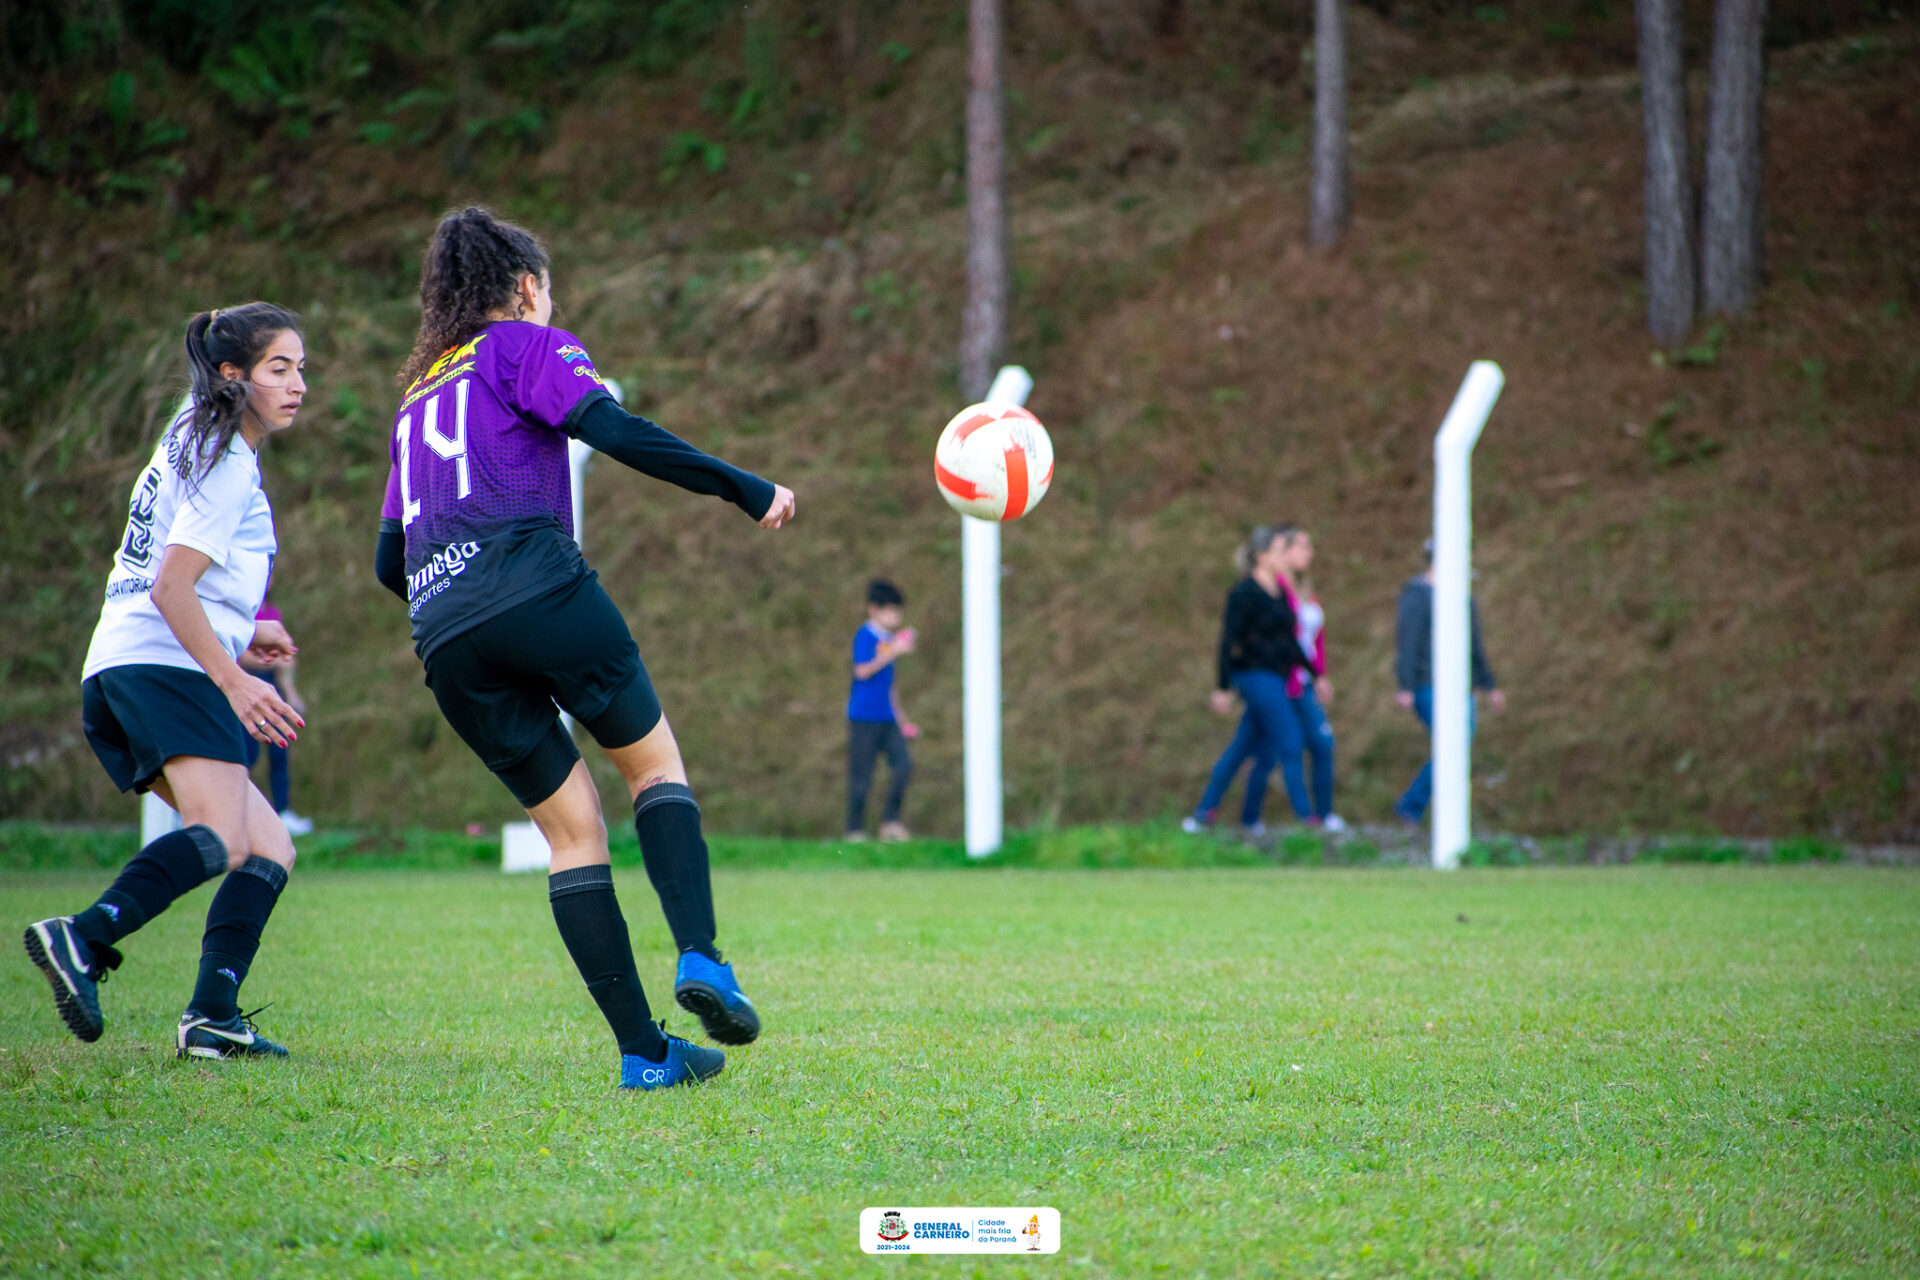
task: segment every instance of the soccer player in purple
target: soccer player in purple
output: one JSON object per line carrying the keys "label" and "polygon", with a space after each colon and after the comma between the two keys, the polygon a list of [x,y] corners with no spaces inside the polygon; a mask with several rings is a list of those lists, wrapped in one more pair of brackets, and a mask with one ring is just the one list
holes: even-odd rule
{"label": "soccer player in purple", "polygon": [[381,582],[406,600],[427,684],[449,723],[525,808],[552,848],[549,900],[561,937],[619,1044],[622,1088],[653,1089],[708,1079],[723,1069],[724,1054],[667,1034],[652,1018],[614,889],[601,802],[580,754],[556,717],[556,702],[586,728],[626,780],[646,868],[680,952],[674,996],[720,1044],[749,1044],[760,1032],[760,1019],[718,950],[706,843],[684,763],[628,627],[574,543],[567,445],[570,436],[647,475],[731,502],[766,529],[778,529],[795,514],[793,492],[714,458],[617,405],[577,337],[549,324],[553,310],[548,253],[533,234],[471,206],[445,215],[432,237],[421,273],[422,322],[413,352],[403,369],[375,569]]}

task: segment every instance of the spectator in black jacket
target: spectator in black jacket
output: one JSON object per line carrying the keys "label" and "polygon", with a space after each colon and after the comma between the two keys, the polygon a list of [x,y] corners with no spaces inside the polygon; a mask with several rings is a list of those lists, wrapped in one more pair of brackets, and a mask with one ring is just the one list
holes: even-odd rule
{"label": "spectator in black jacket", "polygon": [[[1236,690],[1245,701],[1249,718],[1256,731],[1255,766],[1243,804],[1242,824],[1253,832],[1263,831],[1260,817],[1267,777],[1274,763],[1281,765],[1297,815],[1304,820],[1312,815],[1306,799],[1301,760],[1303,745],[1299,722],[1288,696],[1288,681],[1295,670],[1312,667],[1299,642],[1297,618],[1281,582],[1294,525],[1272,525],[1257,527],[1235,557],[1242,577],[1227,594],[1217,664],[1217,686],[1210,699],[1215,713],[1230,715]],[[1194,833],[1211,826],[1222,798],[1247,755],[1237,741],[1217,761],[1196,812],[1183,821],[1183,829]]]}
{"label": "spectator in black jacket", "polygon": [[[1399,600],[1396,634],[1396,702],[1403,710],[1412,710],[1430,731],[1433,705],[1432,650],[1433,579],[1431,540],[1426,545],[1427,564],[1424,571],[1404,584]],[[1472,690],[1487,692],[1490,706],[1497,713],[1505,712],[1506,694],[1499,688],[1485,654],[1477,602],[1470,600]],[[1429,757],[1393,810],[1408,825],[1419,825],[1432,798],[1432,761]],[[1473,733],[1476,720],[1473,702],[1469,701],[1469,734]]]}

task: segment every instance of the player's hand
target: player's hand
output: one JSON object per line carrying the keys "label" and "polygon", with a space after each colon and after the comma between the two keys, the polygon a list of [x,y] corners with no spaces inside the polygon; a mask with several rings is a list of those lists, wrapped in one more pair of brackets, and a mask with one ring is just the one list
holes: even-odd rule
{"label": "player's hand", "polygon": [[795,495],[791,490],[783,486],[776,485],[775,496],[765,515],[758,522],[763,528],[777,529],[795,517]]}
{"label": "player's hand", "polygon": [[293,660],[297,650],[289,633],[281,622],[274,620],[258,620],[252,639],[245,653],[246,660],[254,666],[271,667]]}
{"label": "player's hand", "polygon": [[906,654],[914,651],[917,640],[917,632],[911,628],[905,628],[895,634],[889,647],[894,654]]}
{"label": "player's hand", "polygon": [[1415,703],[1414,693],[1403,690],[1395,693],[1395,703],[1401,710],[1413,710]]}
{"label": "player's hand", "polygon": [[1489,703],[1493,711],[1498,714],[1503,714],[1507,706],[1507,700],[1504,690],[1496,688],[1489,692]]}
{"label": "player's hand", "polygon": [[281,698],[275,685],[241,671],[230,688],[224,690],[234,711],[253,738],[282,748],[297,738],[296,727],[304,727],[304,718]]}
{"label": "player's hand", "polygon": [[1324,705],[1328,704],[1332,701],[1334,693],[1332,683],[1327,677],[1321,676],[1314,681],[1315,691],[1319,701]]}
{"label": "player's hand", "polygon": [[1231,691],[1225,690],[1214,690],[1210,696],[1210,707],[1215,714],[1222,716],[1230,715],[1233,708],[1233,695]]}
{"label": "player's hand", "polygon": [[915,740],[921,736],[921,730],[917,723],[909,721],[901,721],[898,727],[904,739]]}

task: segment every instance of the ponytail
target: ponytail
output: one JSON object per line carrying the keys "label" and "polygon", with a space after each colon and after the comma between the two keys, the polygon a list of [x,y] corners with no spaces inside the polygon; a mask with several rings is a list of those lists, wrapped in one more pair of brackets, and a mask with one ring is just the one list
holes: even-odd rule
{"label": "ponytail", "polygon": [[[263,352],[281,331],[301,332],[298,316],[269,302],[252,302],[241,306],[199,313],[189,321],[185,340],[191,383],[191,408],[183,424],[178,425],[182,446],[172,454],[178,474],[195,487],[229,449],[240,431],[248,405],[250,377]],[[231,364],[243,371],[240,379],[229,379],[220,372],[222,364]]]}
{"label": "ponytail", "polygon": [[550,269],[550,258],[543,244],[531,233],[481,207],[471,206],[447,212],[436,227],[423,259],[420,288],[421,320],[416,342],[396,381],[404,389],[412,385],[440,355],[470,339],[493,322],[493,313],[511,304],[522,276],[540,276]]}

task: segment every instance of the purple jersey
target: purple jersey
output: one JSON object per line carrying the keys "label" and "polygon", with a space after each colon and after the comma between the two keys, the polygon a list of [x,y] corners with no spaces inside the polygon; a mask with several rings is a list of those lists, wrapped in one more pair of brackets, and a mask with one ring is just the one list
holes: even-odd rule
{"label": "purple jersey", "polygon": [[469,341],[445,353],[407,390],[400,404],[390,445],[391,470],[382,511],[382,527],[404,529],[409,610],[416,646],[423,657],[438,644],[519,602],[570,581],[586,568],[572,539],[572,499],[567,437],[560,428],[590,400],[606,393],[590,358],[576,338],[564,330],[517,321],[495,323]]}

